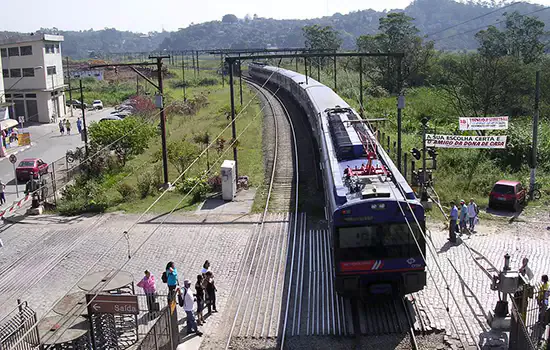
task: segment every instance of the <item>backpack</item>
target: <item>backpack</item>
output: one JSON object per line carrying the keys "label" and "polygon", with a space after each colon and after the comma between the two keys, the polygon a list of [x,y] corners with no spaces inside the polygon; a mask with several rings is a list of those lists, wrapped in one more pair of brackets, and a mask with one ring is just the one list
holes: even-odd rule
{"label": "backpack", "polygon": [[163,283],[167,283],[167,276],[166,272],[167,271],[163,272],[163,275],[162,273],[161,279]]}
{"label": "backpack", "polygon": [[474,204],[475,212],[477,216],[479,213],[479,208],[477,204]]}

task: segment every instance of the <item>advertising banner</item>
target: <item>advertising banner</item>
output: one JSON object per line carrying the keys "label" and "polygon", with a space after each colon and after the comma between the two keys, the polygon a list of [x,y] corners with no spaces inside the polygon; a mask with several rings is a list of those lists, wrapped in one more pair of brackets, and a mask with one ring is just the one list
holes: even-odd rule
{"label": "advertising banner", "polygon": [[479,148],[502,149],[506,148],[507,136],[471,136],[449,135],[444,135],[426,134],[426,147],[451,148]]}
{"label": "advertising banner", "polygon": [[461,131],[476,130],[504,130],[508,129],[508,116],[502,116],[500,117],[487,117],[483,118],[471,117],[463,117],[459,118],[459,128]]}

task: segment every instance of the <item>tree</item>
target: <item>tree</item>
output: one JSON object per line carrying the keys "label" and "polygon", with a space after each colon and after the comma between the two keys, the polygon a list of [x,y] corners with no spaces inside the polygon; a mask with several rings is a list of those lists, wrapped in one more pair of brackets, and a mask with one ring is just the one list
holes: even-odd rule
{"label": "tree", "polygon": [[[168,160],[176,169],[179,173],[183,173],[195,159],[198,156],[199,152],[198,148],[195,144],[191,143],[184,139],[180,139],[182,140],[169,142],[167,146],[167,154]],[[155,159],[161,159],[162,155],[159,149],[155,155]]]}
{"label": "tree", "polygon": [[342,44],[342,40],[339,33],[330,26],[321,26],[316,24],[314,25],[309,25],[302,27],[303,34],[305,39],[305,48],[313,50],[326,50],[324,49],[338,50]]}
{"label": "tree", "polygon": [[375,35],[363,35],[358,38],[356,43],[359,51],[375,53],[376,52],[401,52],[405,54],[402,60],[402,71],[401,82],[397,82],[397,66],[398,62],[395,58],[385,57],[368,60],[367,67],[374,71],[378,78],[374,78],[378,84],[384,86],[389,92],[398,92],[398,86],[404,82],[408,82],[411,85],[418,85],[431,57],[433,57],[433,42],[424,43],[418,35],[419,30],[414,26],[412,17],[407,16],[401,12],[396,13],[390,13],[385,17],[379,20],[379,33]]}
{"label": "tree", "polygon": [[208,131],[203,132],[205,133],[198,134],[193,137],[194,142],[199,144],[206,149],[207,166],[206,170],[210,169],[209,158],[209,149],[207,148],[211,142],[211,137]]}
{"label": "tree", "polygon": [[238,17],[233,14],[227,14],[222,17],[222,23],[226,23],[230,24],[239,22],[238,21]]}
{"label": "tree", "polygon": [[141,118],[133,117],[128,117],[119,121],[105,121],[97,123],[92,123],[88,129],[90,143],[95,146],[107,147],[116,153],[123,165],[125,165],[128,159],[132,156],[143,153],[148,146],[148,142],[155,133],[154,127],[148,123],[144,122]]}
{"label": "tree", "polygon": [[544,45],[540,40],[545,34],[544,30],[545,24],[537,18],[522,15],[515,11],[511,13],[504,13],[505,18],[505,31],[501,31],[492,25],[486,30],[479,31],[475,36],[479,44],[478,52],[487,57],[495,57],[512,56],[526,64],[529,64],[540,60],[544,52]]}

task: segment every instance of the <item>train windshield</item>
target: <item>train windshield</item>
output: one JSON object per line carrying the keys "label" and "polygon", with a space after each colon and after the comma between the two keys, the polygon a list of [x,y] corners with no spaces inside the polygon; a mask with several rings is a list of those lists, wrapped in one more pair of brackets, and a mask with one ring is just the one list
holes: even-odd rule
{"label": "train windshield", "polygon": [[423,246],[423,241],[421,232],[416,223],[411,223],[411,228],[405,223],[390,224],[339,228],[337,233],[338,241],[338,247],[341,251],[341,256],[348,260],[355,260],[376,259],[396,257],[404,257],[418,255],[418,249],[411,233],[412,230],[421,247]]}

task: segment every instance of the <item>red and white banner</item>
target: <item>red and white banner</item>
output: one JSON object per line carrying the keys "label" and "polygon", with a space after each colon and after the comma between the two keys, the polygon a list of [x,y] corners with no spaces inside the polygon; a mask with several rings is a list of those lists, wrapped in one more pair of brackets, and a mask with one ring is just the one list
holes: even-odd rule
{"label": "red and white banner", "polygon": [[6,214],[10,214],[15,211],[16,211],[26,202],[31,198],[30,194],[27,194],[26,196],[17,202],[16,202],[10,207],[0,211],[0,218],[4,217]]}
{"label": "red and white banner", "polygon": [[501,116],[499,117],[463,117],[459,118],[459,128],[461,131],[476,130],[504,130],[508,129],[508,116]]}
{"label": "red and white banner", "polygon": [[451,148],[478,148],[501,149],[507,148],[506,147],[507,136],[472,136],[450,135],[442,135],[426,134],[426,147]]}

